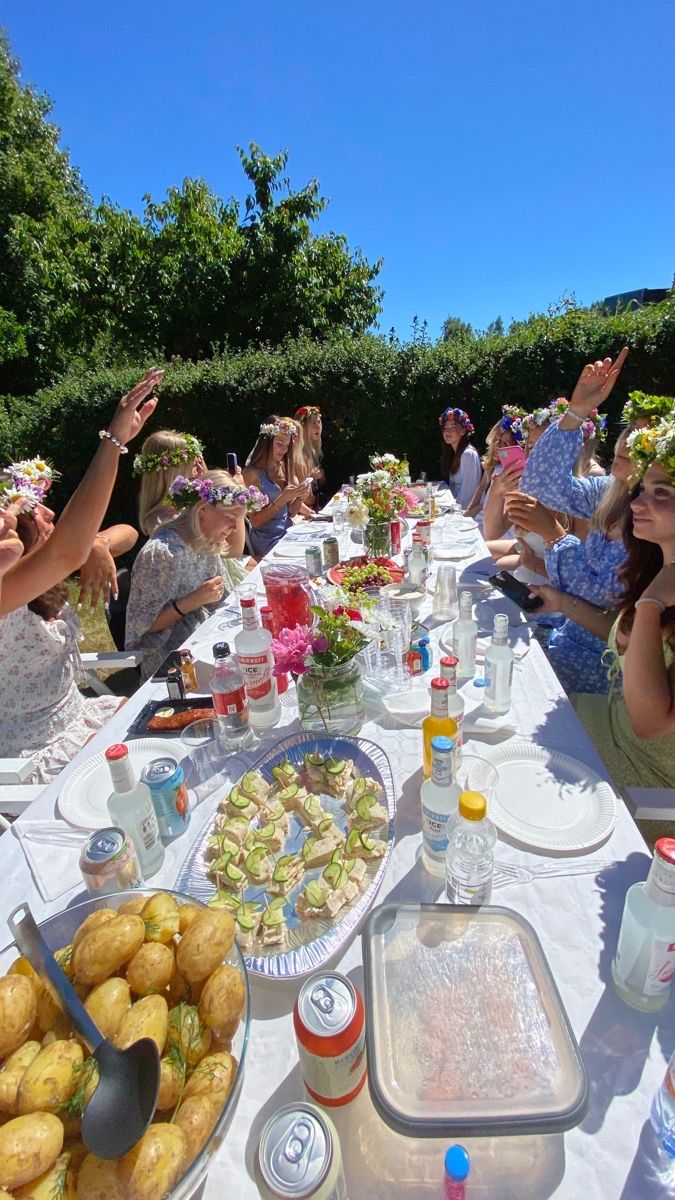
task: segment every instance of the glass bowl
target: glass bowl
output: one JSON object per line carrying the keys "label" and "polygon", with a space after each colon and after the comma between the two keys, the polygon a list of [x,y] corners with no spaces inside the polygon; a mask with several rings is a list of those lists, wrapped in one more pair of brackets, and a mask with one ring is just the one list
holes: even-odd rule
{"label": "glass bowl", "polygon": [[[232,1041],[231,1054],[237,1059],[238,1065],[233,1085],[215,1126],[203,1148],[163,1200],[189,1200],[207,1173],[210,1159],[220,1146],[233,1119],[243,1079],[243,1067],[249,1032],[250,1016],[250,990],[244,959],[235,940],[229,955],[224,961],[236,967],[245,982],[245,1005],[239,1025]],[[117,909],[124,903],[141,895],[149,897],[160,892],[173,896],[178,903],[190,903],[207,907],[194,897],[166,888],[143,888],[94,897],[55,914],[39,923],[39,928],[50,949],[55,950],[70,944],[76,930],[88,916],[99,908],[108,907]],[[13,943],[0,950],[0,974],[5,974],[19,951]]]}

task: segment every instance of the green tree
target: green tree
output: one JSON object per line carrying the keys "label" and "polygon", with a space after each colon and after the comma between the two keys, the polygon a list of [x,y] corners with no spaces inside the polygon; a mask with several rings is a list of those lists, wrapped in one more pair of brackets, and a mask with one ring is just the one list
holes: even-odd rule
{"label": "green tree", "polygon": [[469,341],[473,339],[475,335],[473,328],[470,324],[455,316],[449,316],[444,320],[440,339],[444,342]]}
{"label": "green tree", "polygon": [[504,336],[505,330],[504,323],[500,314],[493,321],[489,323],[484,332],[484,337],[499,337]]}

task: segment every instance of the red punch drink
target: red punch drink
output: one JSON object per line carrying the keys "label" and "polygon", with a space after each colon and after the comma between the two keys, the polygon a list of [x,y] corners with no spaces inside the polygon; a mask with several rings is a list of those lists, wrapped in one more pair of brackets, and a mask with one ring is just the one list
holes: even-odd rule
{"label": "red punch drink", "polygon": [[276,637],[283,628],[294,628],[299,625],[312,625],[313,619],[310,607],[314,600],[309,583],[309,574],[305,567],[297,565],[280,563],[261,566],[261,571],[268,601],[268,606],[271,610],[273,630]]}

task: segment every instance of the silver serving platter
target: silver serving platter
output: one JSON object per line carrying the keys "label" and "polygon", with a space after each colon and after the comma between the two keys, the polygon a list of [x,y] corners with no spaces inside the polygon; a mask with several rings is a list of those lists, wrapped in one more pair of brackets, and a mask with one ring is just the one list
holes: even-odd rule
{"label": "silver serving platter", "polygon": [[[340,759],[351,758],[357,775],[372,777],[383,786],[389,819],[387,826],[372,835],[387,841],[383,858],[367,865],[366,886],[351,904],[340,911],[333,922],[298,917],[294,903],[308,880],[319,878],[324,868],[319,867],[306,871],[300,882],[288,895],[285,913],[288,933],[283,949],[260,947],[257,956],[243,955],[247,969],[254,974],[273,979],[288,979],[301,977],[315,971],[342,950],[372,906],[383,879],[393,847],[396,791],[389,759],[380,747],[366,739],[345,737],[308,737],[305,733],[289,737],[255,761],[249,769],[258,770],[268,782],[273,783],[272,768],[283,759],[289,759],[299,770],[305,753],[314,752]],[[210,821],[184,861],[174,888],[206,903],[216,894],[217,888],[208,876],[204,853],[213,827]],[[298,851],[308,831],[296,814],[289,813],[290,830],[280,855]],[[325,793],[315,792],[320,798],[323,809],[335,816],[335,822],[346,833],[347,815],[342,801]],[[253,884],[243,889],[242,900],[261,902],[266,890]]]}

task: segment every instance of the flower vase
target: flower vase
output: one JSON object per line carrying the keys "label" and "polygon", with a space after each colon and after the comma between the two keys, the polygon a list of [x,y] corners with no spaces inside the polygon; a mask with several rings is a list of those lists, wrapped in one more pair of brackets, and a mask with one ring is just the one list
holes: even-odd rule
{"label": "flower vase", "polygon": [[367,556],[372,557],[391,557],[392,552],[391,531],[391,521],[374,521],[370,520],[366,526],[364,532],[364,549]]}
{"label": "flower vase", "polygon": [[314,667],[299,676],[296,685],[300,722],[303,729],[321,735],[350,735],[358,732],[365,718],[361,669],[355,658],[347,662],[331,668]]}

